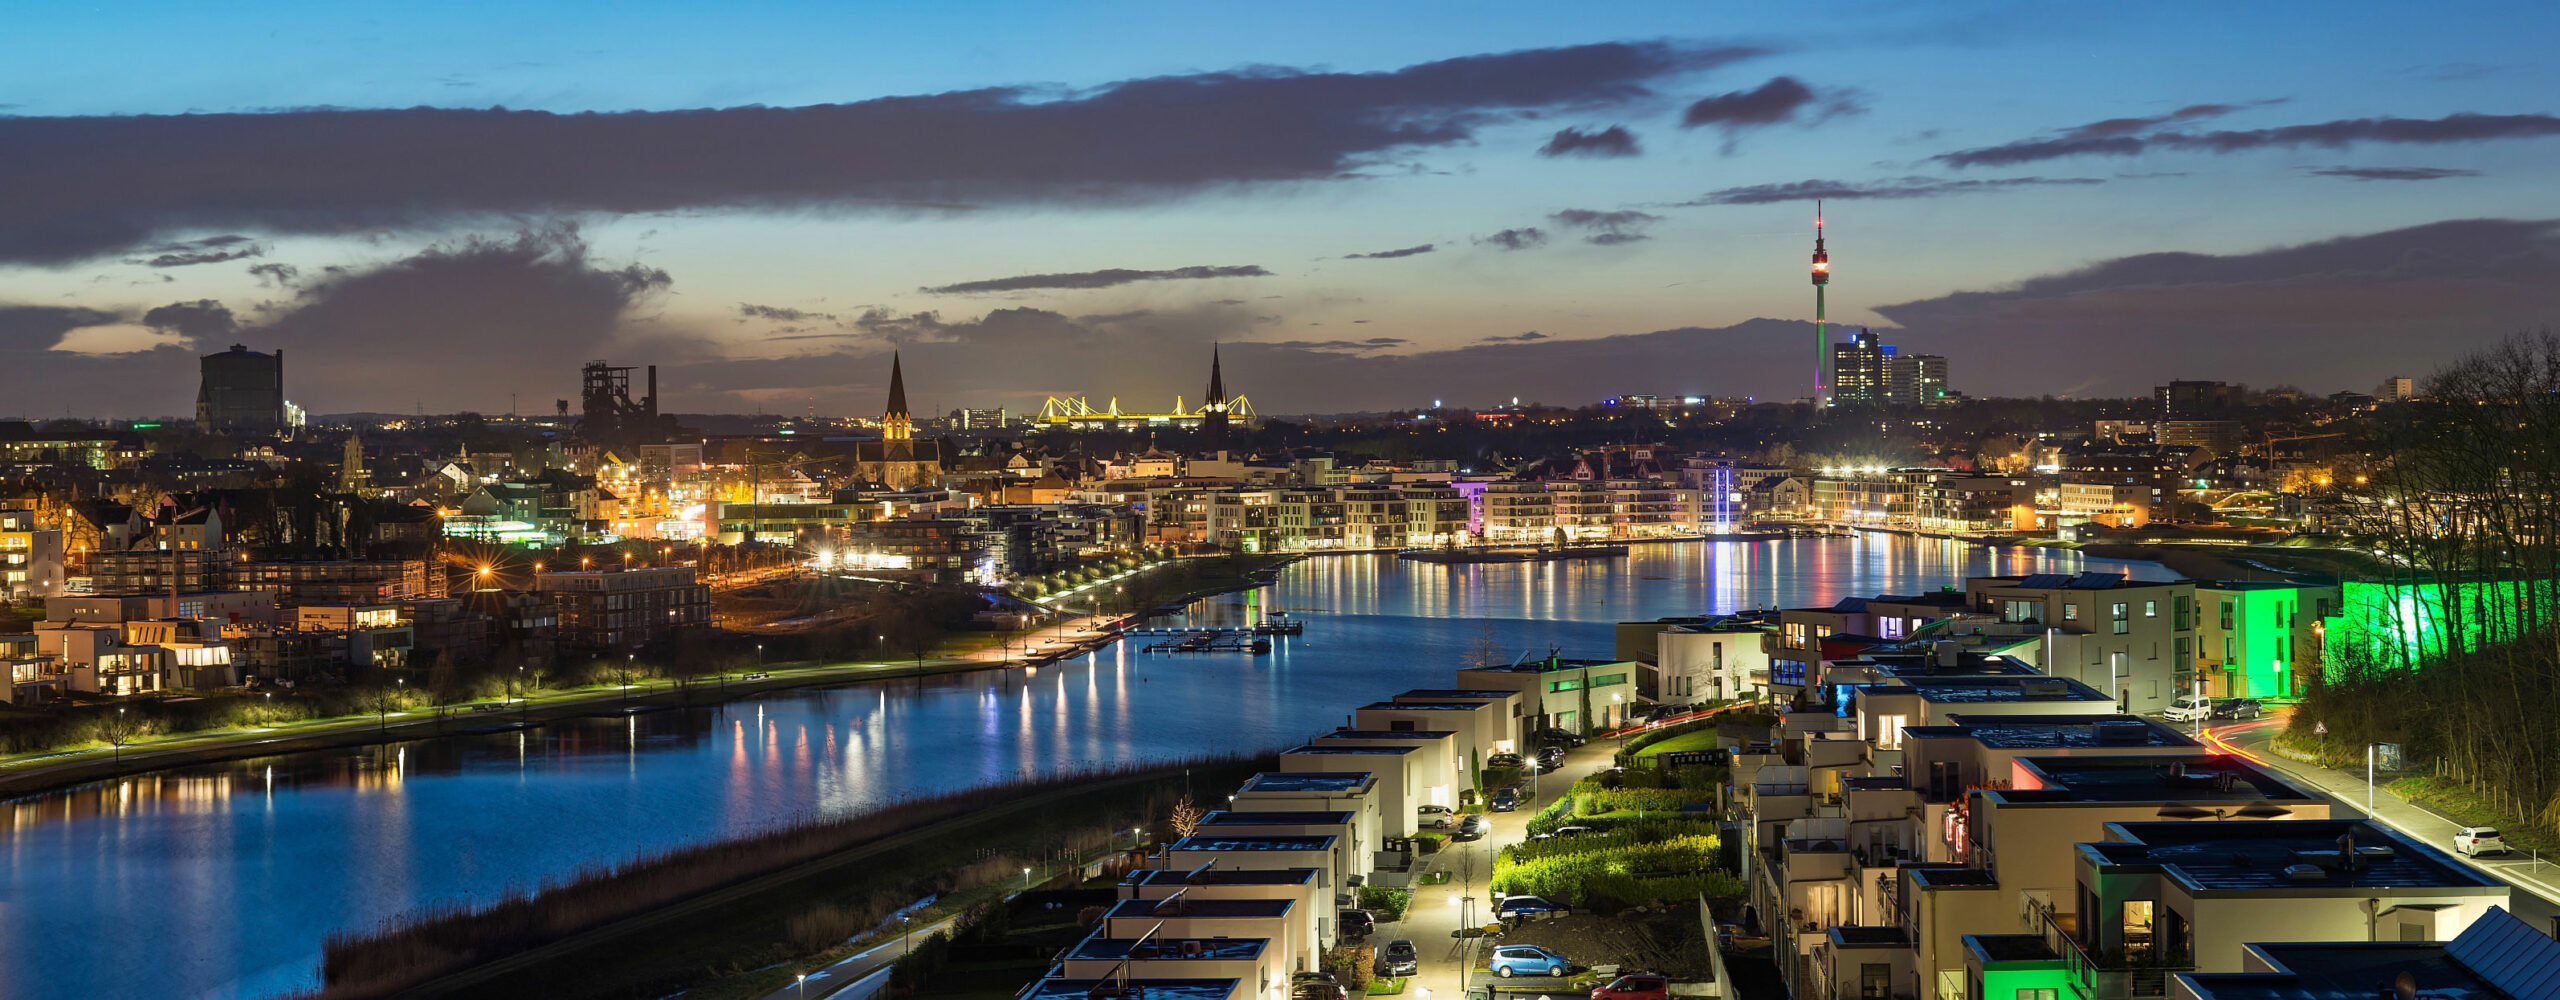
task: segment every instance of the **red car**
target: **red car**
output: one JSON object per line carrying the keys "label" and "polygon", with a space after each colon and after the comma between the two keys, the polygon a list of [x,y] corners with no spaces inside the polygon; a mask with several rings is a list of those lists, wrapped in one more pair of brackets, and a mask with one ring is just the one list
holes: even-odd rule
{"label": "red car", "polygon": [[1609,984],[1595,988],[1591,994],[1592,1000],[1669,1000],[1668,981],[1665,976],[1646,974],[1623,975]]}

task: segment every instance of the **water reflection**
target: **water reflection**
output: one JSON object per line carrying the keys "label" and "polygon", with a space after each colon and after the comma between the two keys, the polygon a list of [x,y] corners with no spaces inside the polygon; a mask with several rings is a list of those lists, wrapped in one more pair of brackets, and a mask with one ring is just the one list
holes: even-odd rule
{"label": "water reflection", "polygon": [[[434,904],[479,905],[591,866],[821,815],[852,814],[911,796],[1067,769],[1187,756],[1207,748],[1272,749],[1340,723],[1352,706],[1413,686],[1438,686],[1484,630],[1511,650],[1606,653],[1615,620],[1830,602],[1846,595],[1934,588],[1973,573],[2077,570],[2077,554],[2032,549],[1990,553],[1954,543],[1884,538],[1639,547],[1625,560],[1440,567],[1366,556],[1308,561],[1287,569],[1267,605],[1311,618],[1306,636],[1277,638],[1271,654],[1141,654],[1127,643],[1031,674],[978,673],[782,695],[733,705],[572,720],[529,731],[499,729],[377,747],[291,755],[166,772],[9,802],[7,845],[0,853],[0,992],[10,997],[259,996],[313,985],[320,939]],[[1194,607],[1195,622],[1247,621],[1245,598],[1231,595]]]}

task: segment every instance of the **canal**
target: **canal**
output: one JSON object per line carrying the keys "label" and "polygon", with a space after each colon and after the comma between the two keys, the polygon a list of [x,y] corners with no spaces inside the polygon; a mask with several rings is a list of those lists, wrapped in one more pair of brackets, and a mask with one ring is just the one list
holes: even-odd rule
{"label": "canal", "polygon": [[1241,621],[1248,599],[1309,618],[1306,635],[1281,640],[1272,654],[1146,655],[1126,643],[1049,668],[790,692],[714,708],[571,721],[522,732],[458,736],[181,768],[11,801],[0,856],[0,995],[19,998],[259,997],[316,986],[321,940],[431,907],[474,907],[576,872],[690,844],[981,783],[1218,750],[1275,750],[1342,722],[1352,707],[1415,686],[1446,686],[1458,661],[1486,637],[1521,654],[1609,655],[1614,621],[1746,608],[1829,604],[1843,597],[1933,589],[1973,575],[2108,569],[2164,579],[2162,568],[2031,548],[1989,550],[1950,541],[1876,537],[1639,546],[1625,559],[1461,566],[1420,565],[1381,556],[1318,558],[1290,566],[1273,589],[1200,601],[1188,615],[1197,624]]}

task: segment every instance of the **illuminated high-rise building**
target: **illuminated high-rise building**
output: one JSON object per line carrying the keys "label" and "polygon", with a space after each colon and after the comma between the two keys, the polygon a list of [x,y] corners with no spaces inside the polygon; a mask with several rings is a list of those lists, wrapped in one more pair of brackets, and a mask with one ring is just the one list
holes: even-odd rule
{"label": "illuminated high-rise building", "polygon": [[1831,373],[1830,398],[1833,406],[1868,405],[1884,402],[1887,388],[1887,368],[1895,350],[1890,345],[1881,345],[1870,331],[1862,329],[1850,339],[1831,345]]}

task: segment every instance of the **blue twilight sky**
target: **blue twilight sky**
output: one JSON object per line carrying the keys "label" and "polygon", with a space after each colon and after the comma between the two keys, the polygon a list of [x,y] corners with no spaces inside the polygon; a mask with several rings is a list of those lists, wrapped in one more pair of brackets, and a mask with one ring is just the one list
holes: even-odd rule
{"label": "blue twilight sky", "polygon": [[2171,376],[2362,389],[2506,334],[2550,325],[2560,291],[2553,154],[2560,151],[2560,14],[2549,4],[1860,4],[1296,4],[1267,16],[1203,4],[572,4],[27,4],[0,36],[0,416],[160,415],[192,405],[192,355],[236,341],[288,351],[288,395],[316,411],[535,408],[570,392],[579,360],[656,363],[676,409],[876,411],[889,349],[905,350],[918,407],[1036,406],[1049,393],[1154,407],[1198,392],[1210,343],[1225,343],[1232,385],[1275,414],[1644,392],[1800,397],[1811,374],[1810,198],[1830,195],[1833,321],[1876,326],[1904,350],[1949,355],[1957,388],[1975,394],[2135,394]]}

